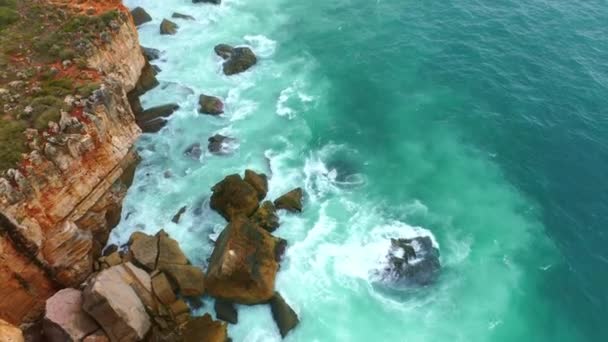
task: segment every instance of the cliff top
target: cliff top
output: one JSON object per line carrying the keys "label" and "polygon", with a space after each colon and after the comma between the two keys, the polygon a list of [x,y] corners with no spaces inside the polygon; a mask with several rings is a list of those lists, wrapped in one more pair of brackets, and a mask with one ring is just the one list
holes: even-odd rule
{"label": "cliff top", "polygon": [[[89,96],[100,84],[100,74],[88,66],[88,59],[97,49],[110,42],[114,33],[119,29],[121,23],[128,19],[127,9],[122,5],[120,0],[45,1],[41,0],[0,0],[0,173],[19,164],[23,154],[29,151],[28,142],[24,133],[27,129],[37,130],[39,134],[53,134],[49,130],[49,123],[59,121],[62,111],[78,111],[66,103],[66,97],[80,98]],[[70,113],[78,118],[78,113]]]}

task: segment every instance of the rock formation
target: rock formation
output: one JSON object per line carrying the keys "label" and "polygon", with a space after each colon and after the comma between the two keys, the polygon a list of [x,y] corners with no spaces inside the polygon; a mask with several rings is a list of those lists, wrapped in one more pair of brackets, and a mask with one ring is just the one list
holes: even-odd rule
{"label": "rock formation", "polygon": [[246,71],[257,63],[257,57],[249,47],[237,47],[235,48],[226,44],[219,44],[213,49],[219,56],[225,60],[223,64],[223,73],[229,76]]}
{"label": "rock formation", "polygon": [[301,188],[297,188],[283,195],[274,201],[274,204],[277,209],[283,209],[292,212],[302,212],[302,206],[303,192]]}

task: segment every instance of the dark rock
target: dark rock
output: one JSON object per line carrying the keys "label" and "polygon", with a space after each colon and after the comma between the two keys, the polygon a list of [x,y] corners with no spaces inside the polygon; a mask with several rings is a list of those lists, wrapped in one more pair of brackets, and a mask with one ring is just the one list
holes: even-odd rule
{"label": "dark rock", "polygon": [[160,58],[161,51],[157,49],[152,48],[142,47],[142,52],[144,56],[148,61],[152,61],[157,59]]}
{"label": "dark rock", "polygon": [[195,143],[191,145],[184,151],[185,155],[194,160],[199,160],[202,154],[202,150],[200,144],[201,143]]}
{"label": "dark rock", "polygon": [[238,324],[238,313],[233,303],[220,299],[216,299],[214,304],[214,308],[216,313],[217,318],[232,324]]}
{"label": "dark rock", "polygon": [[278,241],[275,247],[275,259],[277,262],[281,262],[287,248],[287,240],[278,237]]}
{"label": "dark rock", "polygon": [[226,44],[219,44],[214,47],[214,49],[215,53],[219,56],[225,60],[229,59],[231,57],[234,50],[235,49],[231,46]]}
{"label": "dark rock", "polygon": [[187,206],[183,206],[174,216],[172,219],[172,222],[178,224],[182,215],[186,212]]}
{"label": "dark rock", "polygon": [[217,321],[213,321],[211,315],[205,314],[204,316],[192,318],[186,324],[183,333],[183,342],[226,342],[228,338],[227,335],[227,324]]}
{"label": "dark rock", "polygon": [[108,245],[104,250],[103,249],[102,256],[105,256],[104,257],[109,255],[113,253],[118,251],[118,246],[115,244],[110,244],[112,245]]}
{"label": "dark rock", "polygon": [[222,215],[225,219],[229,221],[238,216],[250,217],[256,211],[259,205],[258,195],[255,189],[248,183],[243,180],[240,175],[234,174],[226,177],[212,188],[213,193],[210,202],[210,207]]}
{"label": "dark rock", "polygon": [[391,248],[387,256],[388,266],[382,271],[382,280],[390,285],[394,287],[417,285],[428,285],[434,282],[439,274],[440,267],[439,254],[438,249],[434,247],[431,238],[426,236],[409,239],[391,239]]}
{"label": "dark rock", "polygon": [[168,104],[150,108],[144,111],[137,116],[136,119],[137,124],[139,125],[143,132],[156,132],[162,128],[166,124],[166,120],[164,118],[168,117],[172,114],[179,109],[179,105],[175,104]]}
{"label": "dark rock", "polygon": [[142,95],[148,91],[157,87],[159,83],[155,76],[156,76],[156,72],[149,62],[148,64],[147,60],[143,68],[139,79],[134,89],[129,93],[129,97],[137,97]]}
{"label": "dark rock", "polygon": [[133,18],[134,24],[137,26],[144,24],[144,23],[152,21],[152,17],[141,7],[137,7],[131,11],[131,14]]}
{"label": "dark rock", "polygon": [[294,311],[286,302],[277,291],[270,301],[270,304],[273,317],[279,329],[280,333],[283,338],[300,323],[297,315]]}
{"label": "dark rock", "polygon": [[213,297],[222,299],[241,304],[256,304],[263,303],[271,299],[274,294],[275,277],[278,270],[278,264],[275,259],[276,247],[279,240],[244,217],[238,216],[233,219],[222,232],[218,238],[210,260],[205,281],[207,293]]}
{"label": "dark rock", "polygon": [[223,70],[224,74],[228,75],[232,75],[240,73],[245,71],[257,63],[257,58],[253,52],[249,47],[238,47],[234,48],[229,59],[224,62],[223,66]]}
{"label": "dark rock", "polygon": [[132,111],[135,116],[138,116],[144,110],[138,95],[134,92],[130,92],[127,94],[127,98],[129,102]]}
{"label": "dark rock", "polygon": [[245,170],[245,175],[244,180],[254,187],[258,194],[258,198],[261,202],[266,196],[268,191],[268,180],[266,175],[261,173],[259,174],[252,170]]}
{"label": "dark rock", "polygon": [[202,3],[217,4],[217,5],[221,4],[221,0],[194,0],[191,2],[196,3]]}
{"label": "dark rock", "polygon": [[276,209],[284,209],[291,212],[302,212],[302,205],[303,191],[300,187],[293,190],[275,200],[274,202]]}
{"label": "dark rock", "polygon": [[221,155],[226,155],[232,152],[228,143],[234,141],[235,139],[218,134],[216,134],[208,139],[208,149],[212,154]]}
{"label": "dark rock", "polygon": [[194,20],[196,19],[192,16],[179,13],[175,12],[172,14],[172,18],[188,20]]}
{"label": "dark rock", "polygon": [[218,115],[224,113],[224,105],[222,101],[217,97],[205,95],[204,94],[199,96],[199,112],[205,114],[214,115]]}
{"label": "dark rock", "polygon": [[160,26],[160,34],[163,35],[173,35],[177,33],[178,25],[175,23],[167,19],[163,19]]}
{"label": "dark rock", "polygon": [[252,221],[257,224],[262,228],[270,232],[272,232],[280,226],[279,222],[279,218],[276,212],[274,204],[270,201],[266,201],[262,203],[262,204],[253,215],[251,218]]}

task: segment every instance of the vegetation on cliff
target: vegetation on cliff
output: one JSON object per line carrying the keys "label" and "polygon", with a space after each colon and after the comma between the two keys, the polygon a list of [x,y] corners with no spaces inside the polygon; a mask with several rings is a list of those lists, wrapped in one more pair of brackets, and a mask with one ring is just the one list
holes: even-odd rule
{"label": "vegetation on cliff", "polygon": [[97,49],[110,42],[128,16],[120,6],[104,6],[79,0],[78,4],[65,3],[57,4],[48,1],[30,0],[17,1],[13,0],[0,0],[0,172],[17,165],[28,149],[24,131],[28,128],[37,129],[41,134],[49,128],[49,123],[59,121],[62,111],[68,112],[78,110],[72,107],[69,98],[79,99],[87,97],[100,86],[100,74],[95,70],[88,68],[87,61]]}

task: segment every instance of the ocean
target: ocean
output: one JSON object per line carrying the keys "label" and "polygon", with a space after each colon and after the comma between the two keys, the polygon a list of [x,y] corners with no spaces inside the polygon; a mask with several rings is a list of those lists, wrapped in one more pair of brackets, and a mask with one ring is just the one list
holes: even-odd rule
{"label": "ocean", "polygon": [[[277,278],[277,288],[300,316],[301,324],[285,340],[296,341],[608,341],[608,179],[608,3],[604,0],[540,0],[520,1],[308,0],[224,0],[220,6],[177,0],[125,0],[127,7],[144,6],[154,20],[139,27],[141,45],[162,50],[161,59],[153,62],[162,70],[157,76],[162,84],[142,97],[144,107],[173,102],[182,106],[160,133],[143,135],[137,146],[143,159],[124,205],[122,222],[112,233],[111,242],[124,243],[135,229],[153,233],[163,228],[179,241],[193,263],[205,267],[213,247],[209,238],[222,230],[226,222],[208,206],[211,187],[225,176],[250,168],[271,175],[269,199],[301,185],[305,191],[305,209],[301,215],[281,213],[281,227],[274,233],[290,243]],[[439,247],[442,268],[438,280],[430,286],[395,292],[378,285],[377,270],[383,267],[391,238],[411,237],[431,234]],[[239,306],[239,323],[228,327],[234,341],[281,341],[268,306]],[[250,46],[258,57],[258,64],[245,73],[226,77],[212,48],[219,43]],[[217,156],[206,152],[197,161],[183,154],[193,142],[204,146],[215,132],[235,138],[231,155]],[[198,96],[203,93],[224,98],[226,112],[220,118],[197,114]],[[176,36],[160,36],[159,25],[164,17],[180,25]],[[170,220],[183,205],[189,208],[178,225]],[[196,21],[169,18],[174,11],[194,16]],[[197,313],[213,312],[212,298]]]}

